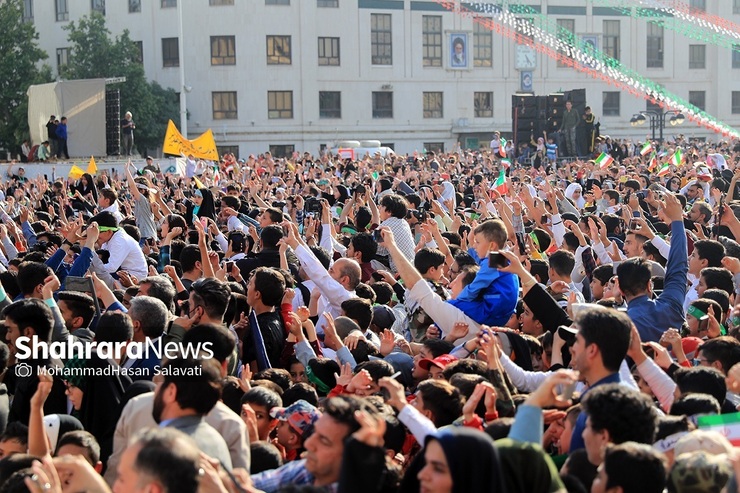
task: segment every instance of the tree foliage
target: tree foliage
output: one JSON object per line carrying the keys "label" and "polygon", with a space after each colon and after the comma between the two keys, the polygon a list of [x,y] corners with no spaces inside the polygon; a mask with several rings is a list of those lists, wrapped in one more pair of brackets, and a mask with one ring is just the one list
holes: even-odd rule
{"label": "tree foliage", "polygon": [[146,78],[138,49],[130,37],[127,29],[113,39],[105,23],[105,17],[94,11],[90,16],[82,17],[77,24],[73,22],[63,28],[69,32],[68,39],[71,45],[71,52],[68,63],[60,75],[67,79],[126,77],[126,82],[108,86],[108,89],[120,88],[121,102],[121,112],[130,111],[136,124],[135,137],[135,144],[142,154],[149,148],[156,148],[161,146],[168,120],[177,118],[179,113],[179,105],[176,93],[171,89],[162,88],[156,81],[149,82]]}
{"label": "tree foliage", "polygon": [[24,139],[28,138],[28,104],[27,91],[30,85],[52,81],[51,70],[46,64],[39,68],[39,62],[47,58],[47,54],[38,47],[37,41],[39,36],[32,23],[23,22],[23,5],[21,0],[9,0],[0,2],[0,75],[0,135],[0,146],[16,153]]}

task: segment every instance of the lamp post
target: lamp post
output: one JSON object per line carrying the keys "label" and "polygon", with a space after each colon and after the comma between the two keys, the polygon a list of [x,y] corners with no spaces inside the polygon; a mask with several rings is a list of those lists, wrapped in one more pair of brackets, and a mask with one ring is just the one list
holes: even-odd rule
{"label": "lamp post", "polygon": [[668,121],[672,127],[673,126],[684,124],[685,117],[679,110],[668,110],[664,112],[652,110],[644,110],[634,114],[630,120],[630,124],[633,126],[639,126],[644,124],[647,120],[646,116],[650,119],[650,123],[652,136],[652,140],[656,140],[656,130],[659,130],[659,142],[663,143],[663,133],[666,123],[666,119],[668,115],[672,115]]}

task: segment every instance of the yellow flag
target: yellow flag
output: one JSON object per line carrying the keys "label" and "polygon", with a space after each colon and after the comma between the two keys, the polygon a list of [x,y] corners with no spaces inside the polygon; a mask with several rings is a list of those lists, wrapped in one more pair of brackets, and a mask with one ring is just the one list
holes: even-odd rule
{"label": "yellow flag", "polygon": [[94,175],[97,173],[97,168],[94,156],[91,156],[86,172],[89,174]]}
{"label": "yellow flag", "polygon": [[212,131],[210,129],[195,139],[191,140],[187,140],[177,129],[174,123],[170,119],[166,132],[163,145],[163,152],[167,154],[187,156],[191,154],[196,158],[218,161],[218,153]]}
{"label": "yellow flag", "polygon": [[204,184],[196,177],[194,177],[195,182],[198,189],[202,189],[206,188]]}
{"label": "yellow flag", "polygon": [[69,173],[68,177],[69,177],[76,179],[80,179],[85,172],[82,169],[75,165],[73,165]]}

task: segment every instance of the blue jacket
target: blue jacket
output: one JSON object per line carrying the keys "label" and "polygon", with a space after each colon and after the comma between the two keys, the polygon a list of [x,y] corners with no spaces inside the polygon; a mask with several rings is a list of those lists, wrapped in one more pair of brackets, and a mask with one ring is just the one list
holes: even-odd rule
{"label": "blue jacket", "polygon": [[474,249],[470,249],[469,252],[480,266],[480,269],[472,283],[465,287],[457,298],[448,302],[462,311],[468,316],[478,323],[493,326],[504,326],[515,311],[519,293],[519,281],[517,276],[509,273],[501,272],[495,268],[489,267],[488,258],[479,259]]}
{"label": "blue jacket", "polygon": [[676,221],[671,224],[671,242],[664,280],[664,288],[662,294],[654,300],[645,295],[634,298],[628,302],[627,314],[636,326],[643,341],[659,341],[663,333],[670,328],[680,329],[685,321],[685,316],[683,306],[687,291],[688,260],[686,235],[683,222]]}
{"label": "blue jacket", "polygon": [[59,139],[66,140],[68,136],[67,133],[67,126],[66,124],[62,124],[60,123],[57,127],[56,131],[56,135]]}

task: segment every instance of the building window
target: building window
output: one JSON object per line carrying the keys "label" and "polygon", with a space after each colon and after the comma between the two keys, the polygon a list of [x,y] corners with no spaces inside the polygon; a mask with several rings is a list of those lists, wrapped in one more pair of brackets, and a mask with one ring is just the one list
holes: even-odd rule
{"label": "building window", "polygon": [[177,0],[161,0],[161,8],[173,8],[177,7]]}
{"label": "building window", "polygon": [[706,0],[690,0],[689,3],[691,9],[705,12],[706,10]]}
{"label": "building window", "polygon": [[234,119],[238,119],[237,97],[237,93],[234,91],[228,91],[226,92],[212,92],[212,111],[214,120]]}
{"label": "building window", "polygon": [[443,92],[423,92],[423,118],[443,118]]}
{"label": "building window", "polygon": [[178,38],[162,38],[162,47],[163,67],[179,67],[179,53]]}
{"label": "building window", "polygon": [[616,91],[605,91],[603,94],[602,115],[607,116],[620,116],[620,92]]}
{"label": "building window", "polygon": [[234,5],[234,0],[209,0],[209,5],[212,6],[223,6]]}
{"label": "building window", "polygon": [[337,119],[341,118],[341,93],[337,91],[319,91],[319,114],[320,118],[333,119]]}
{"label": "building window", "polygon": [[647,23],[647,68],[663,68],[664,64],[663,60],[664,50],[664,30],[663,26],[652,23]]}
{"label": "building window", "polygon": [[603,39],[604,47],[603,52],[614,59],[619,61],[620,51],[620,21],[616,20],[605,20],[603,23]]}
{"label": "building window", "polygon": [[705,102],[706,104],[705,95],[705,91],[689,91],[689,103],[695,106],[701,110],[705,112]]}
{"label": "building window", "polygon": [[141,0],[129,0],[129,13],[140,13],[141,11]]}
{"label": "building window", "polygon": [[732,94],[732,108],[731,110],[732,114],[740,114],[740,91],[733,91]]}
{"label": "building window", "polygon": [[423,147],[426,152],[443,153],[444,153],[444,142],[424,142]]}
{"label": "building window", "polygon": [[33,22],[34,18],[33,7],[33,0],[23,0],[23,18],[22,16],[24,22]]}
{"label": "building window", "polygon": [[320,66],[340,66],[340,38],[336,37],[318,37],[318,62]]}
{"label": "building window", "polygon": [[239,157],[239,145],[217,145],[217,151],[219,156],[223,156],[227,154],[232,154],[237,160]]}
{"label": "building window", "polygon": [[706,69],[706,45],[689,45],[689,69]]}
{"label": "building window", "polygon": [[67,47],[63,48],[56,48],[57,68],[57,72],[60,73],[63,66],[68,64],[70,52],[70,48]]}
{"label": "building window", "polygon": [[268,119],[293,119],[293,91],[268,91]]}
{"label": "building window", "polygon": [[56,22],[69,21],[68,0],[55,0]]}
{"label": "building window", "polygon": [[663,110],[660,104],[656,103],[653,103],[650,99],[646,100],[646,110],[661,113]]}
{"label": "building window", "polygon": [[[558,33],[558,39],[562,40],[572,45],[575,45],[574,40],[575,23],[575,19],[557,19]],[[558,57],[557,64],[557,68],[566,68],[570,66]]]}
{"label": "building window", "polygon": [[141,64],[143,64],[143,41],[134,41],[134,44],[136,48],[138,53],[138,57],[137,62]]}
{"label": "building window", "polygon": [[733,14],[740,14],[740,0],[733,0]]}
{"label": "building window", "polygon": [[105,15],[106,8],[105,7],[105,0],[91,0],[91,11],[100,13],[101,15]]}
{"label": "building window", "polygon": [[337,8],[339,7],[338,2],[339,4],[339,0],[317,0],[317,7],[324,8]]}
{"label": "building window", "polygon": [[269,65],[278,64],[276,65],[284,64],[291,65],[291,36],[285,36],[267,35],[267,64]]}
{"label": "building window", "polygon": [[474,101],[475,117],[480,118],[493,118],[493,92],[474,92]]}
{"label": "building window", "polygon": [[235,44],[235,36],[210,36],[211,46],[211,65],[236,65]]}
{"label": "building window", "polygon": [[295,145],[288,145],[282,144],[284,145],[269,145],[269,149],[271,154],[274,158],[288,158],[292,156],[295,152]]}
{"label": "building window", "polygon": [[371,61],[372,65],[392,65],[392,31],[391,14],[371,14]]}
{"label": "building window", "polygon": [[372,117],[377,119],[384,118],[393,118],[393,92],[372,92]]}
{"label": "building window", "polygon": [[290,0],[265,0],[265,5],[290,5]]}
{"label": "building window", "polygon": [[422,19],[423,47],[423,66],[428,67],[442,67],[442,16],[429,16],[425,15]]}
{"label": "building window", "polygon": [[732,50],[732,68],[740,68],[740,45],[736,44],[734,44]]}
{"label": "building window", "polygon": [[492,47],[493,35],[492,31],[475,21],[473,34],[474,46],[474,67],[492,67]]}

